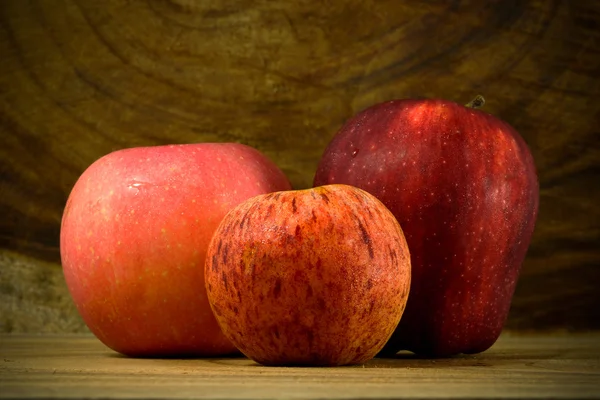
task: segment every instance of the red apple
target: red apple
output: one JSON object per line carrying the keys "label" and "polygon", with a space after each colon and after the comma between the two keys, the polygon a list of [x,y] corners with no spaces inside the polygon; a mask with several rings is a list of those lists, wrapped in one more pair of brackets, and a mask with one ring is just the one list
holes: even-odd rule
{"label": "red apple", "polygon": [[538,211],[538,183],[533,159],[525,142],[512,127],[492,115],[445,100],[422,99],[390,101],[370,107],[349,120],[335,136],[325,151],[314,179],[314,186],[337,183],[355,185],[374,195],[390,209],[403,228],[411,254],[412,274],[411,293],[404,316],[383,354],[391,354],[403,349],[430,356],[445,356],[461,353],[477,353],[488,349],[497,339],[505,323],[522,263],[529,245]]}
{"label": "red apple", "polygon": [[291,189],[288,180],[275,165],[255,149],[244,145],[207,143],[134,148],[113,152],[96,161],[81,176],[72,190],[63,215],[61,231],[61,252],[64,275],[75,304],[88,327],[105,345],[118,352],[131,356],[216,355],[235,352],[235,346],[221,333],[207,300],[204,282],[204,263],[208,242],[225,213],[249,197],[274,191]]}
{"label": "red apple", "polygon": [[339,365],[361,363],[373,357],[385,344],[397,325],[406,303],[410,284],[410,258],[402,231],[392,214],[376,198],[357,188],[344,185],[333,185],[306,190],[281,192],[257,196],[242,203],[227,214],[215,232],[207,253],[205,272],[208,297],[216,317],[226,336],[249,358],[266,365]]}

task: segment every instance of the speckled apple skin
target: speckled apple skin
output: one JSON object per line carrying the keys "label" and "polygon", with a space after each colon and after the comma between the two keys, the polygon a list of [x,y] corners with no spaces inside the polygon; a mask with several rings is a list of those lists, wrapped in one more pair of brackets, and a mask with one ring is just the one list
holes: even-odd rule
{"label": "speckled apple skin", "polygon": [[462,353],[479,353],[491,347],[500,334],[507,317],[520,270],[531,239],[538,211],[539,189],[533,158],[525,142],[511,126],[492,115],[445,100],[435,99],[395,100],[372,106],[350,119],[335,136],[325,151],[317,170],[314,181],[315,186],[338,183],[355,185],[376,196],[392,211],[403,228],[411,253],[412,269],[412,288],[405,315],[384,351],[385,355],[405,349],[428,356],[441,357]]}
{"label": "speckled apple skin", "polygon": [[132,148],[116,151],[97,160],[82,174],[71,192],[63,215],[61,231],[61,253],[63,270],[68,287],[78,310],[89,328],[103,343],[117,352],[136,357],[165,356],[212,356],[236,352],[236,348],[222,333],[209,306],[204,286],[204,261],[208,244],[220,221],[229,210],[248,198],[273,191],[291,189],[289,181],[273,162],[252,147],[231,143],[203,143]]}
{"label": "speckled apple skin", "polygon": [[209,302],[224,333],[246,356],[264,365],[316,365],[329,366],[361,363],[370,359],[384,346],[400,320],[407,300],[410,284],[410,256],[400,225],[386,207],[373,196],[359,189],[344,185],[332,185],[308,190],[280,192],[254,197],[241,204],[226,215],[214,235],[207,253],[205,273]]}

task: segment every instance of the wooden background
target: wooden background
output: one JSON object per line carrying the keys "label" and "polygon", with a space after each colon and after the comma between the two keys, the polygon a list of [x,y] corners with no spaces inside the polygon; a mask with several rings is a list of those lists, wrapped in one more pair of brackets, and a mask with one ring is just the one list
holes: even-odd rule
{"label": "wooden background", "polygon": [[375,102],[404,97],[442,97],[465,103],[480,92],[488,100],[485,109],[514,125],[530,145],[538,168],[541,187],[540,215],[535,234],[518,286],[507,327],[511,329],[587,330],[600,328],[599,302],[600,264],[600,79],[600,1],[482,1],[342,0],[338,1],[160,0],[1,0],[0,5],[0,332],[70,332],[86,330],[67,295],[60,267],[59,236],[61,213],[72,185],[87,166],[102,155],[124,147],[207,141],[237,141],[252,145],[271,157],[288,175],[296,188],[309,187],[323,149],[346,118]]}

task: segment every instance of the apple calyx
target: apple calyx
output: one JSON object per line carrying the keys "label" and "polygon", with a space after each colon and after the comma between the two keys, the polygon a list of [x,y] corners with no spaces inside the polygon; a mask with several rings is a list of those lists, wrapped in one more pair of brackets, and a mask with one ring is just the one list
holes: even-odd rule
{"label": "apple calyx", "polygon": [[477,95],[475,98],[466,104],[465,103],[465,107],[476,109],[478,109],[482,107],[485,103],[485,100],[483,96],[481,95]]}

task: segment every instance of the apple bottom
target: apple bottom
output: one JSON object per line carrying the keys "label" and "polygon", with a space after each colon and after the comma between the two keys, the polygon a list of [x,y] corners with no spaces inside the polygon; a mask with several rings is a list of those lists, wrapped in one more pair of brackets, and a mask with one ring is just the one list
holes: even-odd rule
{"label": "apple bottom", "polygon": [[[79,311],[92,333],[109,348],[121,354],[133,357],[207,357],[240,353],[223,335],[210,309],[206,296],[198,285],[203,279],[190,279],[195,274],[185,270],[181,276],[171,278],[169,285],[165,285],[165,278],[160,272],[131,282],[121,282],[123,296],[116,296],[110,285],[102,283],[102,279],[95,279],[93,297],[78,293],[86,290],[90,285],[80,282],[70,286],[76,288],[72,294],[74,298],[81,299],[77,304]],[[189,295],[197,292],[196,296]]]}

